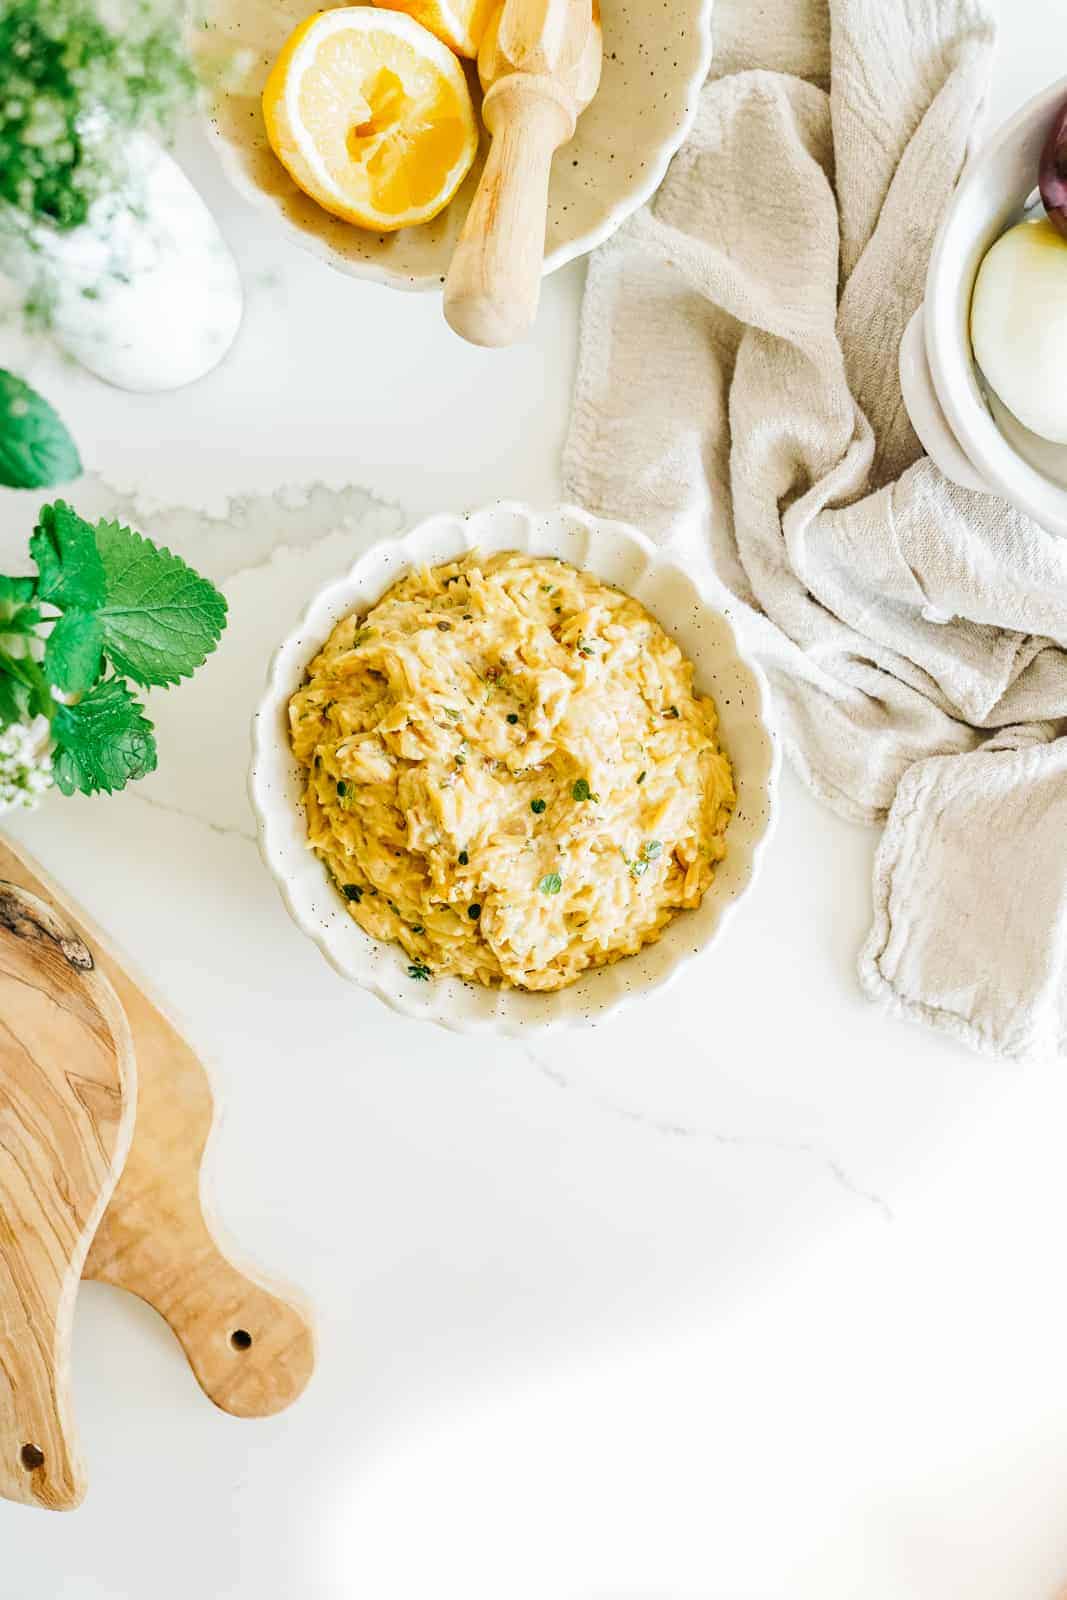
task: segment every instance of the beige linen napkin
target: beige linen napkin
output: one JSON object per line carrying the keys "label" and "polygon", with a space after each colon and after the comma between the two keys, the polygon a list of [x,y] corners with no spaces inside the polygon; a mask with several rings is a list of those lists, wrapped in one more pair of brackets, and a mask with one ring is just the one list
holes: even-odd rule
{"label": "beige linen napkin", "polygon": [[847,817],[887,821],[875,871],[875,923],[860,958],[861,981],[872,995],[979,1048],[1021,1058],[1067,1047],[1067,653],[1067,542],[1054,539],[997,500],[957,489],[923,456],[902,404],[896,361],[901,334],[920,299],[934,233],[965,158],[984,96],[994,25],[983,0],[717,0],[717,59],[692,132],[653,202],[591,259],[565,476],[570,494],[594,510],[634,521],[705,569],[769,673],[787,750],[813,790]]}

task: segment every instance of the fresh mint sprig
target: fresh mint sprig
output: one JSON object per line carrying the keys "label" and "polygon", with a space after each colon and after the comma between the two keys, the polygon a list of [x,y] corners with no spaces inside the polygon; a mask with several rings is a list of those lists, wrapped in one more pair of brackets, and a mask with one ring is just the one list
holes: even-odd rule
{"label": "fresh mint sprig", "polygon": [[155,769],[157,753],[152,725],[126,680],[142,686],[170,686],[193,674],[216,647],[226,620],[226,602],[214,586],[172,553],[116,522],[88,523],[63,501],[44,506],[29,544],[37,578],[0,578],[0,725],[46,716],[52,725],[54,779],[64,794],[112,792]]}

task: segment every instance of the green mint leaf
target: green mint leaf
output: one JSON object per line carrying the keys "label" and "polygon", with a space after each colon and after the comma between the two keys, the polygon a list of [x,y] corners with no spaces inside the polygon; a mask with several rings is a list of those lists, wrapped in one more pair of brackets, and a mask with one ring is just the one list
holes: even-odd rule
{"label": "green mint leaf", "polygon": [[8,712],[13,703],[16,707],[16,716],[0,714],[0,724],[14,720],[26,720],[37,715],[52,716],[55,706],[49,687],[41,667],[31,656],[24,654],[13,656],[0,647],[0,676],[8,685],[3,699]]}
{"label": "green mint leaf", "polygon": [[9,674],[5,669],[9,658],[0,654],[0,728],[13,723],[29,721],[31,716],[30,703],[30,691],[20,678]]}
{"label": "green mint leaf", "polygon": [[62,691],[72,694],[82,694],[94,685],[101,673],[104,630],[98,614],[71,610],[65,613],[58,619],[47,640],[44,655],[44,669],[49,681]]}
{"label": "green mint leaf", "polygon": [[62,609],[75,608],[91,612],[104,604],[106,593],[105,574],[93,529],[63,501],[41,507],[38,523],[30,539],[30,552],[40,574],[37,589],[38,597]]}
{"label": "green mint leaf", "polygon": [[31,635],[40,620],[40,609],[33,603],[36,587],[34,580],[30,578],[13,578],[0,575],[0,639],[7,635]]}
{"label": "green mint leaf", "polygon": [[141,706],[121,680],[113,677],[96,685],[76,705],[56,705],[53,726],[57,746],[52,765],[56,784],[66,796],[78,791],[89,794],[102,790],[109,793],[123,788],[128,781],[139,779],[156,768],[157,756],[152,727]]}
{"label": "green mint leaf", "polygon": [[95,537],[106,582],[106,601],[99,609],[104,632],[104,651],[117,671],[144,685],[171,685],[192,674],[216,647],[226,620],[226,601],[213,585],[176,556],[133,531],[114,522],[99,522]]}
{"label": "green mint leaf", "polygon": [[23,381],[6,370],[0,369],[0,485],[19,489],[39,488],[67,482],[81,474],[82,465],[72,438],[55,411],[43,397]]}

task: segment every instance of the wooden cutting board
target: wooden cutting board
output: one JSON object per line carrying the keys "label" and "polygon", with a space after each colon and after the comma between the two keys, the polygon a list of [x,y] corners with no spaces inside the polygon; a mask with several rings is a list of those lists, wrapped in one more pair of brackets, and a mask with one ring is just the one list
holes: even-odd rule
{"label": "wooden cutting board", "polygon": [[70,1351],[76,1293],[89,1247],[113,1190],[133,1134],[136,1073],[132,1038],[119,1001],[76,930],[44,901],[0,881],[0,1496],[53,1509],[72,1509],[83,1497],[87,1480],[74,1435],[70,1377]]}
{"label": "wooden cutting board", "polygon": [[83,942],[118,997],[135,1052],[138,1102],[130,1150],[89,1250],[83,1275],[129,1289],[161,1312],[181,1343],[198,1382],[215,1405],[238,1417],[266,1416],[287,1407],[301,1394],[312,1373],[315,1356],[310,1318],[292,1291],[235,1262],[219,1242],[201,1198],[200,1166],[214,1117],[213,1095],[203,1064],[176,1026],[94,924],[19,846],[0,837],[0,879],[38,896]]}

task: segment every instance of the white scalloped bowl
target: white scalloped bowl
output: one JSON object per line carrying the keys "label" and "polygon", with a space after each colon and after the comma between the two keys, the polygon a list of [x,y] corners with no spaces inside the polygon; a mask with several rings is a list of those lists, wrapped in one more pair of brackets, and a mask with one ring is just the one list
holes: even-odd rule
{"label": "white scalloped bowl", "polygon": [[[542,513],[506,502],[471,514],[434,516],[398,540],[379,543],[361,556],[348,574],[323,589],[274,657],[264,698],[255,714],[249,787],[263,858],[276,879],[290,913],[342,976],[370,990],[399,1012],[461,1031],[494,1031],[516,1036],[566,1024],[600,1022],[629,1000],[660,988],[719,935],[730,912],[752,881],[771,826],[779,760],[777,741],[768,719],[768,689],[761,670],[741,654],[727,615],[713,608],[687,573],[636,529],[565,506]],[[398,946],[373,939],[354,922],[321,862],[308,848],[301,798],[304,782],[289,745],[287,704],[337,622],[354,610],[366,610],[412,566],[436,566],[476,549],[485,554],[509,550],[562,559],[633,595],[661,622],[696,666],[696,687],[716,698],[724,747],[733,763],[738,800],[727,834],[727,854],[699,908],[676,915],[659,941],[611,965],[586,974],[566,989],[548,995],[490,988],[443,976],[416,983],[408,974],[409,959]]]}
{"label": "white scalloped bowl", "polygon": [[[653,193],[690,128],[712,56],[711,0],[601,0],[605,63],[598,93],[579,120],[574,138],[559,153],[552,167],[544,271],[552,271],[604,241]],[[207,84],[206,116],[226,171],[237,189],[294,241],[342,271],[405,289],[439,289],[483,166],[484,149],[452,203],[432,222],[382,236],[332,217],[298,189],[268,146],[259,100],[272,62],[295,26],[317,8],[314,0],[198,0],[189,42]],[[476,75],[471,71],[472,91],[480,104]]]}

